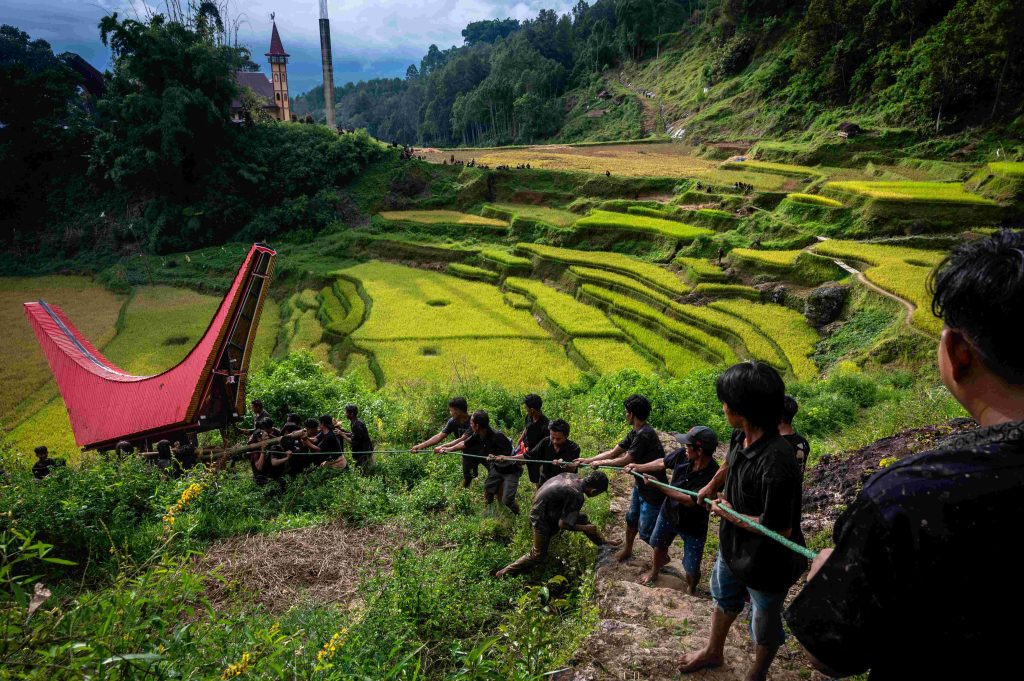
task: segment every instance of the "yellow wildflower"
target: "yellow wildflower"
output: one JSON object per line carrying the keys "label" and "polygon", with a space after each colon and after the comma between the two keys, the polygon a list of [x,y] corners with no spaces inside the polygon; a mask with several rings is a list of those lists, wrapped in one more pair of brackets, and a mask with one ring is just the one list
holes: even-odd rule
{"label": "yellow wildflower", "polygon": [[239,662],[231,664],[223,671],[221,678],[225,680],[240,676],[250,668],[252,664],[252,659],[250,653],[244,652]]}

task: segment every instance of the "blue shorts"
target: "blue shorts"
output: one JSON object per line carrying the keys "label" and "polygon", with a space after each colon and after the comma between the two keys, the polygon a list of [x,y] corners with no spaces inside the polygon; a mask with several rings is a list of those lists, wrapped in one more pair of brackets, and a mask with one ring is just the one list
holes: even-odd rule
{"label": "blue shorts", "polygon": [[719,553],[714,566],[711,579],[711,594],[718,607],[727,614],[737,615],[742,612],[745,604],[745,595],[749,593],[751,604],[750,633],[755,644],[770,647],[780,647],[785,640],[786,636],[782,624],[782,611],[786,594],[774,594],[749,588],[735,578]]}
{"label": "blue shorts", "polygon": [[693,575],[699,573],[706,540],[706,534],[703,536],[683,534],[665,518],[664,514],[659,514],[651,538],[650,545],[656,549],[667,550],[678,535],[682,539],[684,548],[682,563],[684,572],[689,575]]}
{"label": "blue shorts", "polygon": [[625,518],[627,527],[638,530],[640,538],[650,545],[651,536],[660,513],[660,506],[656,506],[645,501],[640,495],[638,490],[635,486],[632,493],[630,506]]}

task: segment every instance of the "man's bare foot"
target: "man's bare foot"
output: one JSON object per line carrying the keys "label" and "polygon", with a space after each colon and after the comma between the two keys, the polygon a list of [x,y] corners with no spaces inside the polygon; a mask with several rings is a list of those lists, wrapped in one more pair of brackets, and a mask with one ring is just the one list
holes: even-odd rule
{"label": "man's bare foot", "polygon": [[709,649],[705,648],[701,650],[680,656],[678,668],[681,673],[692,673],[705,668],[711,668],[721,666],[724,660],[721,655],[712,653]]}
{"label": "man's bare foot", "polygon": [[651,586],[658,580],[658,575],[649,571],[644,573],[639,577],[637,578],[636,582],[643,586]]}
{"label": "man's bare foot", "polygon": [[632,551],[631,547],[624,547],[615,553],[615,561],[622,563],[627,562],[632,556]]}
{"label": "man's bare foot", "polygon": [[508,568],[506,567],[494,573],[494,577],[499,579],[503,579],[508,573]]}

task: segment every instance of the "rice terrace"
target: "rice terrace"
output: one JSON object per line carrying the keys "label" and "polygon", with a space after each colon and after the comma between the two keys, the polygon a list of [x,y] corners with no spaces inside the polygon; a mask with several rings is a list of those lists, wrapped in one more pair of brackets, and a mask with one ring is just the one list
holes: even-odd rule
{"label": "rice terrace", "polygon": [[[999,614],[1024,603],[1011,583],[1006,607],[961,573],[960,557],[986,550],[985,585],[1008,582],[1015,562],[1003,519],[1024,510],[1024,373],[1015,321],[1024,307],[1024,7],[1000,1],[657,2],[499,3],[453,11],[445,2],[395,3],[397,16],[377,17],[374,3],[264,4],[170,1],[109,12],[95,5],[72,18],[89,28],[89,49],[19,8],[0,10],[0,319],[6,332],[0,364],[0,679],[345,679],[583,681],[623,679],[791,680],[1010,677],[1014,642]],[[392,73],[412,43],[424,58]],[[935,652],[972,650],[969,662]]]}

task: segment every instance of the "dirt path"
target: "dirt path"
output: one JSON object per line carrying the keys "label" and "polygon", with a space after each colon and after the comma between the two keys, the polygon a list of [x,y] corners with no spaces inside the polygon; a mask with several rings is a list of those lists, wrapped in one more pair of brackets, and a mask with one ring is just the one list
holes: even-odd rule
{"label": "dirt path", "polygon": [[618,80],[621,85],[633,93],[640,104],[642,108],[642,120],[643,134],[648,135],[655,133],[663,133],[667,131],[659,129],[658,121],[663,119],[663,105],[657,99],[656,93],[651,92],[651,96],[647,96],[646,91],[640,88],[635,87],[631,82],[627,81],[623,75],[620,75]]}
{"label": "dirt path", "polygon": [[[706,640],[714,607],[709,591],[709,576],[713,559],[705,556],[702,581],[696,596],[686,595],[681,573],[681,547],[677,541],[670,551],[671,562],[652,587],[642,586],[635,581],[650,565],[651,549],[638,539],[634,557],[625,564],[616,563],[613,549],[601,550],[596,568],[596,595],[599,606],[599,620],[595,631],[584,641],[575,657],[573,671],[557,677],[565,681],[658,680],[696,679],[703,681],[740,681],[753,658],[753,647],[747,626],[747,613],[741,616],[730,632],[726,649],[726,664],[718,669],[706,670],[682,677],[675,668],[682,653],[699,649]],[[791,637],[780,652],[769,677],[774,681],[819,681],[826,678],[811,670],[795,641]],[[621,538],[624,531],[624,516],[628,508],[632,484],[625,476],[618,475],[613,478],[612,512],[616,518],[610,536]],[[709,532],[718,532],[714,524]]]}

